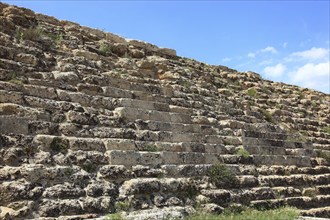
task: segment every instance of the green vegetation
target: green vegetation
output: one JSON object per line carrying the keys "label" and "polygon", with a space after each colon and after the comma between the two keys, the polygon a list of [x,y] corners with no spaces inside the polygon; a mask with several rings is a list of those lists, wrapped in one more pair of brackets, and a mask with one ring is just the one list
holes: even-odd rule
{"label": "green vegetation", "polygon": [[149,144],[145,147],[145,151],[152,152],[157,152],[161,150],[161,148],[154,144]]}
{"label": "green vegetation", "polygon": [[127,201],[118,201],[117,203],[116,201],[115,208],[117,212],[124,211],[128,211],[130,207],[130,203]]}
{"label": "green vegetation", "polygon": [[265,120],[272,123],[274,122],[272,117],[271,113],[266,110],[262,109],[261,108],[261,112],[263,115]]}
{"label": "green vegetation", "polygon": [[317,151],[317,157],[318,157],[325,159],[329,164],[330,162],[330,152],[328,151]]}
{"label": "green vegetation", "polygon": [[248,93],[246,94],[254,98],[258,98],[258,96],[257,91],[253,88],[249,88],[251,89],[248,89],[246,93]]}
{"label": "green vegetation", "polygon": [[109,214],[103,219],[106,220],[124,220],[124,219],[121,215],[120,213],[112,213],[114,214]]}
{"label": "green vegetation", "polygon": [[107,55],[110,51],[110,49],[109,45],[105,43],[101,43],[99,47],[98,51],[100,55],[107,56]]}
{"label": "green vegetation", "polygon": [[330,134],[330,126],[325,126],[327,127],[323,127],[322,130],[324,132],[328,134]]}
{"label": "green vegetation", "polygon": [[54,42],[56,47],[58,45],[63,41],[63,35],[61,34],[48,33],[44,32],[42,28],[38,26],[36,27],[30,27],[26,29],[23,29],[19,27],[16,30],[15,38],[19,43],[23,40],[37,41],[38,40],[43,36],[48,38],[52,40],[53,44]]}
{"label": "green vegetation", "polygon": [[218,215],[217,215],[198,213],[195,215],[187,217],[185,220],[240,220],[295,220],[299,216],[299,212],[296,208],[288,207],[283,207],[285,208],[281,208],[272,210],[260,211],[252,209],[247,209],[241,212],[232,212],[224,211],[224,214]]}
{"label": "green vegetation", "polygon": [[181,83],[183,84],[181,85],[187,89],[189,89],[192,85],[192,83],[187,80],[185,80]]}
{"label": "green vegetation", "polygon": [[96,165],[91,162],[85,162],[82,166],[81,165],[82,169],[90,173],[96,171],[97,167]]}
{"label": "green vegetation", "polygon": [[287,141],[296,142],[307,142],[308,140],[307,136],[306,136],[303,134],[299,132],[292,132],[291,134],[293,135],[291,136],[287,139]]}
{"label": "green vegetation", "polygon": [[60,138],[59,137],[55,137],[52,141],[50,145],[51,150],[52,150],[57,153],[63,153],[63,154],[67,152],[68,147],[68,143]]}
{"label": "green vegetation", "polygon": [[194,180],[190,179],[192,180],[189,180],[188,184],[182,189],[182,193],[183,195],[181,196],[187,197],[191,199],[197,196],[198,192],[198,188]]}
{"label": "green vegetation", "polygon": [[235,154],[239,156],[244,158],[245,159],[249,158],[250,154],[245,148],[241,147],[238,149],[237,150]]}
{"label": "green vegetation", "polygon": [[8,81],[8,82],[18,85],[23,85],[23,84],[22,80],[21,80],[17,78],[13,78]]}
{"label": "green vegetation", "polygon": [[23,85],[23,81],[19,78],[18,78],[16,73],[14,73],[9,77],[9,81],[8,82],[18,85]]}
{"label": "green vegetation", "polygon": [[208,171],[207,175],[210,177],[210,181],[218,187],[222,187],[226,188],[237,187],[239,184],[239,182],[237,178],[234,173],[229,170],[224,164],[218,164],[216,165],[212,165]]}
{"label": "green vegetation", "polygon": [[18,42],[22,42],[20,41],[25,40],[35,41],[39,39],[42,34],[42,30],[40,28],[36,27],[30,27],[24,30],[20,27],[16,29],[16,33],[15,37]]}

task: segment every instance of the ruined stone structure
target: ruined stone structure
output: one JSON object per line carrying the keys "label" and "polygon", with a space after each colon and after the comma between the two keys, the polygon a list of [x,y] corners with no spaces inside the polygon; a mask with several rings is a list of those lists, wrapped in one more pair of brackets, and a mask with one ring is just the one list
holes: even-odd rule
{"label": "ruined stone structure", "polygon": [[128,210],[127,219],[136,219],[153,216],[160,219],[166,214],[178,217],[192,213],[198,207],[208,211],[220,211],[226,207],[243,205],[258,208],[269,208],[288,205],[301,209],[303,215],[330,217],[330,96],[316,91],[266,80],[252,72],[238,72],[223,66],[213,66],[190,59],[177,56],[174,50],[162,48],[141,41],[131,40],[66,21],[62,21],[24,9],[0,3],[0,219],[74,219],[95,218],[121,210]]}

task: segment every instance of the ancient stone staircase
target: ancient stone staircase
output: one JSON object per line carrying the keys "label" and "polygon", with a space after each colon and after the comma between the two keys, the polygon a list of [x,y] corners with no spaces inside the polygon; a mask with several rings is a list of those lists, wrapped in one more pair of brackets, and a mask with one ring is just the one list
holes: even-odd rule
{"label": "ancient stone staircase", "polygon": [[[263,80],[255,73],[242,73],[223,67],[210,66],[193,60],[176,56],[173,50],[160,48],[144,42],[126,40],[118,36],[59,20],[24,9],[0,3],[0,199],[0,219],[74,219],[93,218],[122,210],[145,210],[177,208],[187,214],[199,206],[217,205],[225,208],[236,205],[245,205],[261,209],[290,205],[301,209],[303,215],[330,217],[330,169],[329,165],[330,135],[324,129],[330,122],[329,95],[296,87]],[[233,182],[220,186],[213,182],[209,170],[215,166],[225,169],[236,178]],[[258,95],[247,93],[252,87]],[[108,49],[104,51],[99,49],[105,45]]]}

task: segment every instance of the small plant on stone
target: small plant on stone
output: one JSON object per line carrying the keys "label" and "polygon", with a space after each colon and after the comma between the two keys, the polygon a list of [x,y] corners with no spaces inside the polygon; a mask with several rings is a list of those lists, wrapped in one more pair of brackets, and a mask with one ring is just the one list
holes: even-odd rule
{"label": "small plant on stone", "polygon": [[234,173],[229,170],[224,164],[217,164],[211,166],[208,171],[207,174],[210,178],[210,180],[215,186],[219,187],[230,188],[234,188],[238,186],[239,184],[239,182],[237,178]]}
{"label": "small plant on stone", "polygon": [[322,130],[324,133],[330,134],[330,126],[325,126],[327,127],[323,127]]}
{"label": "small plant on stone", "polygon": [[105,56],[110,52],[110,49],[109,45],[105,43],[101,43],[98,50],[99,54]]}
{"label": "small plant on stone", "polygon": [[52,150],[57,153],[63,153],[63,154],[67,152],[68,147],[68,143],[62,139],[58,137],[55,137],[52,141],[50,145],[51,150]]}
{"label": "small plant on stone", "polygon": [[119,201],[117,202],[116,202],[115,206],[116,212],[125,211],[129,211],[130,207],[130,203],[127,201]]}
{"label": "small plant on stone", "polygon": [[265,120],[272,123],[274,122],[273,119],[272,114],[271,116],[271,112],[270,114],[267,110],[264,109],[261,109],[261,113],[263,114]]}
{"label": "small plant on stone", "polygon": [[157,145],[153,144],[149,144],[145,147],[145,151],[152,152],[157,152],[161,150]]}
{"label": "small plant on stone", "polygon": [[325,159],[329,164],[330,162],[330,151],[317,151],[317,157],[319,157]]}
{"label": "small plant on stone", "polygon": [[18,85],[23,85],[23,81],[22,80],[18,78],[16,73],[13,73],[10,77],[9,81],[8,82]]}
{"label": "small plant on stone", "polygon": [[250,154],[245,148],[241,147],[237,149],[235,154],[238,156],[243,157],[245,159],[249,158]]}
{"label": "small plant on stone", "polygon": [[248,95],[251,97],[255,98],[259,98],[258,97],[257,91],[253,88],[249,88],[251,89],[247,90],[246,94],[247,92],[247,96]]}
{"label": "small plant on stone", "polygon": [[182,82],[182,86],[186,88],[187,89],[188,89],[192,86],[191,82],[187,81],[189,80],[185,80]]}
{"label": "small plant on stone", "polygon": [[124,219],[121,215],[120,213],[112,213],[114,214],[109,214],[105,216],[104,220],[124,220]]}
{"label": "small plant on stone", "polygon": [[97,166],[91,162],[85,162],[82,166],[81,165],[82,169],[90,173],[95,171],[97,168]]}
{"label": "small plant on stone", "polygon": [[34,41],[38,40],[42,34],[42,30],[40,28],[36,27],[30,27],[24,30],[20,27],[16,29],[16,34],[15,36],[17,41],[20,42],[23,40],[27,40]]}

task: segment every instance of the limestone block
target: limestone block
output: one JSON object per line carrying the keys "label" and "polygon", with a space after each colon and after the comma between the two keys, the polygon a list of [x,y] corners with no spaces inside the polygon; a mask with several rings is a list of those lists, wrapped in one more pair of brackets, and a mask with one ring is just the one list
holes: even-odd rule
{"label": "limestone block", "polygon": [[112,212],[115,210],[114,203],[114,199],[108,196],[103,196],[101,197],[94,198],[90,197],[86,197],[81,199],[80,201],[81,201],[84,212],[97,213],[105,213]]}
{"label": "limestone block", "polygon": [[102,87],[103,91],[103,93],[105,96],[119,98],[132,98],[132,92],[130,91],[117,88],[113,87]]}
{"label": "limestone block", "polygon": [[0,116],[0,133],[3,134],[15,133],[16,134],[22,134],[26,135],[29,134],[28,123],[29,125],[29,120],[28,118],[16,117],[4,116]]}
{"label": "limestone block", "polygon": [[30,54],[29,54],[20,53],[16,55],[15,60],[23,63],[28,64],[32,66],[37,66],[38,64],[38,60],[34,55]]}
{"label": "limestone block", "polygon": [[23,98],[23,94],[21,93],[11,91],[1,90],[0,91],[0,102],[3,103],[11,103],[22,104],[24,103]]}
{"label": "limestone block", "polygon": [[133,140],[125,139],[103,139],[103,141],[105,145],[106,150],[136,150],[136,146],[134,141]]}
{"label": "limestone block", "polygon": [[139,164],[152,166],[153,167],[160,165],[163,163],[162,154],[158,152],[140,152],[140,157]]}
{"label": "limestone block", "polygon": [[53,100],[57,98],[57,94],[55,89],[54,88],[44,87],[46,86],[41,86],[31,85],[25,84],[24,87],[24,92],[29,95],[43,98],[52,99],[54,99]]}
{"label": "limestone block", "polygon": [[68,183],[63,183],[65,184],[60,184],[52,186],[44,190],[44,191],[42,195],[43,198],[62,198],[60,199],[71,198],[80,197],[85,195],[85,193],[83,189],[76,187],[73,186]]}
{"label": "limestone block", "polygon": [[179,156],[180,155],[176,152],[161,152],[161,153],[163,160],[164,164],[180,164],[184,163],[183,158]]}
{"label": "limestone block", "polygon": [[80,56],[84,57],[89,60],[99,60],[99,55],[95,53],[92,52],[79,49],[75,49],[72,51],[75,56]]}
{"label": "limestone block", "polygon": [[78,75],[73,72],[67,72],[53,71],[52,73],[55,80],[57,80],[73,83],[77,83],[79,79]]}
{"label": "limestone block", "polygon": [[99,85],[89,84],[83,84],[79,83],[77,86],[78,90],[79,91],[83,93],[85,93],[89,95],[99,95],[103,93],[103,91],[102,87],[98,86]]}
{"label": "limestone block", "polygon": [[65,138],[69,141],[69,146],[71,150],[77,150],[90,151],[94,151],[105,152],[106,149],[102,140],[94,138],[82,138],[69,137]]}
{"label": "limestone block", "polygon": [[113,150],[111,151],[107,151],[106,154],[109,158],[109,163],[112,165],[124,165],[129,166],[139,164],[141,157],[140,153],[133,151],[127,151]]}
{"label": "limestone block", "polygon": [[43,217],[55,217],[63,215],[69,215],[72,213],[81,213],[83,212],[83,208],[78,200],[74,199],[53,199],[47,200],[49,199],[45,199],[41,201],[39,208],[39,215]]}
{"label": "limestone block", "polygon": [[95,181],[88,185],[85,189],[87,195],[90,196],[94,197],[107,196],[115,196],[117,193],[117,188],[115,184],[105,181]]}
{"label": "limestone block", "polygon": [[129,170],[123,165],[104,165],[106,166],[102,166],[99,170],[99,174],[104,178],[109,179],[117,179],[128,178],[132,177],[133,173]]}
{"label": "limestone block", "polygon": [[159,179],[153,178],[141,178],[137,179],[132,179],[124,182],[120,188],[119,191],[120,195],[126,195],[141,194],[145,194],[145,193],[149,194],[153,192],[157,192],[160,191],[161,187],[161,183]]}
{"label": "limestone block", "polygon": [[172,56],[176,56],[176,51],[172,49],[166,48],[159,48],[157,52],[158,52],[165,55]]}
{"label": "limestone block", "polygon": [[115,54],[121,57],[128,53],[128,47],[126,43],[114,43],[111,47],[111,51]]}

